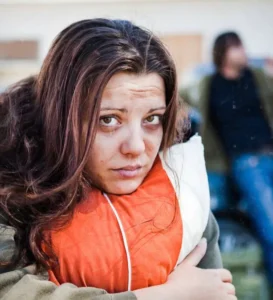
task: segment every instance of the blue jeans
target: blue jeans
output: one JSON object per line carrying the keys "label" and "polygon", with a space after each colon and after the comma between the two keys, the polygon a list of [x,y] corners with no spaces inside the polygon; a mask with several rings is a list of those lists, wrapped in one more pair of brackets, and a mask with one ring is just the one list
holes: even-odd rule
{"label": "blue jeans", "polygon": [[232,164],[232,175],[241,193],[247,204],[248,208],[247,210],[259,237],[263,248],[265,260],[265,266],[267,270],[269,280],[273,286],[273,156],[261,154],[257,155],[245,154],[235,158]]}
{"label": "blue jeans", "polygon": [[227,209],[230,205],[229,193],[229,189],[227,181],[227,176],[224,174],[209,171],[208,173],[209,189],[210,187],[211,207],[212,211],[216,211],[223,210]]}

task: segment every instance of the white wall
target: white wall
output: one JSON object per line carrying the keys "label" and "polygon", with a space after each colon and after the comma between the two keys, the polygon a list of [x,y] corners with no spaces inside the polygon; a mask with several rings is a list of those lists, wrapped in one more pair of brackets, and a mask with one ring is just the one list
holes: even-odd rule
{"label": "white wall", "polygon": [[[253,57],[266,56],[273,57],[273,0],[193,0],[189,1],[183,0],[66,0],[0,0],[0,40],[19,39],[38,39],[40,47],[39,52],[39,59],[38,63],[20,62],[10,62],[3,64],[0,60],[0,89],[30,74],[36,73],[39,69],[42,60],[56,34],[66,26],[75,21],[86,18],[99,17],[122,18],[131,20],[152,30],[157,34],[174,33],[195,33],[202,34],[204,39],[202,55],[204,61],[210,60],[211,44],[216,34],[224,30],[236,30],[241,34],[245,42],[249,55]],[[188,81],[184,77],[183,82]]]}
{"label": "white wall", "polygon": [[[207,59],[209,56],[210,45],[214,37],[219,31],[229,29],[235,29],[241,34],[245,41],[249,54],[253,56],[273,56],[273,1],[254,1],[248,0],[235,1],[231,0],[219,1],[154,1],[148,0],[147,2],[139,1],[119,1],[116,3],[102,1],[99,3],[93,0],[91,4],[50,4],[55,1],[49,1],[49,4],[36,4],[17,4],[10,5],[4,4],[0,5],[0,39],[10,39],[17,38],[21,39],[34,38],[38,38],[41,42],[41,48],[40,59],[44,56],[54,36],[64,27],[74,21],[85,18],[100,17],[106,17],[125,18],[136,22],[141,25],[148,27],[158,33],[201,33],[204,37],[203,59]],[[15,0],[6,1],[6,3],[11,3]],[[35,1],[24,1],[20,1],[30,3]]]}

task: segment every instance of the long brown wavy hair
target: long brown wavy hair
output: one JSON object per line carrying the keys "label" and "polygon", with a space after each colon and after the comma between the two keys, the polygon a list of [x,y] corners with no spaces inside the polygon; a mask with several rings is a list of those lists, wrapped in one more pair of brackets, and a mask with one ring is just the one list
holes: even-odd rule
{"label": "long brown wavy hair", "polygon": [[[95,137],[98,124],[102,92],[110,78],[117,72],[129,72],[138,74],[157,73],[163,78],[165,84],[167,109],[163,121],[164,132],[161,149],[165,150],[173,144],[177,137],[177,127],[178,99],[176,71],[173,61],[161,41],[149,31],[136,26],[129,21],[101,19],[91,19],[77,22],[64,29],[56,38],[44,61],[39,74],[17,83],[2,94],[0,100],[0,209],[8,221],[16,230],[16,246],[18,250],[13,260],[12,264],[24,264],[36,262],[38,266],[48,267],[57,260],[51,248],[50,242],[45,237],[45,231],[62,227],[71,219],[75,206],[82,198],[86,187],[92,186],[92,181],[85,169],[86,162]],[[89,120],[88,132],[83,136],[83,120]]]}

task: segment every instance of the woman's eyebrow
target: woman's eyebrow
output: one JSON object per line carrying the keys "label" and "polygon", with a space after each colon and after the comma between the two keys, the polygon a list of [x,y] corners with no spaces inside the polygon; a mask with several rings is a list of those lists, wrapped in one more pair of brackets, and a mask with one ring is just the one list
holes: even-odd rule
{"label": "woman's eyebrow", "polygon": [[100,111],[110,111],[117,110],[123,113],[128,113],[128,110],[126,109],[117,108],[113,107],[105,107],[100,109],[102,110]]}
{"label": "woman's eyebrow", "polygon": [[154,112],[154,111],[166,109],[166,106],[161,106],[163,107],[159,107],[151,109],[150,109],[148,113]]}
{"label": "woman's eyebrow", "polygon": [[[100,109],[102,110],[100,111],[110,111],[117,110],[123,113],[128,113],[128,111],[129,110],[120,108],[112,107],[105,107]],[[160,106],[162,107],[153,108],[148,111],[148,113],[154,112],[154,111],[166,109],[166,106]]]}

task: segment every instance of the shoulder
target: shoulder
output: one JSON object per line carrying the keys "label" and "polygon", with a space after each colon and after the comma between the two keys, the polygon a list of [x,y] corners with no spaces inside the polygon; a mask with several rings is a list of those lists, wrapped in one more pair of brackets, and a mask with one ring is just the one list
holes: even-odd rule
{"label": "shoulder", "polygon": [[269,97],[272,97],[273,91],[273,87],[272,89],[273,83],[273,77],[270,77],[263,69],[259,68],[251,68],[249,69],[253,76],[258,86],[258,88],[263,92],[261,93],[265,93],[269,95]]}
{"label": "shoulder", "polygon": [[199,83],[200,89],[205,89],[209,88],[210,85],[213,81],[215,77],[215,73],[211,74],[204,76],[200,81],[200,85]]}
{"label": "shoulder", "polygon": [[215,73],[207,75],[206,76],[202,78],[200,82],[198,87],[199,99],[199,108],[202,110],[200,111],[204,111],[204,105],[206,106],[208,102],[211,92],[212,88],[215,84],[214,85],[215,77]]}
{"label": "shoulder", "polygon": [[251,73],[253,74],[257,74],[262,75],[264,74],[264,72],[262,68],[252,67],[248,67],[246,70]]}
{"label": "shoulder", "polygon": [[262,80],[265,80],[267,76],[266,75],[263,69],[259,68],[251,67],[247,69],[247,72],[253,76],[254,76],[254,77],[258,82]]}

